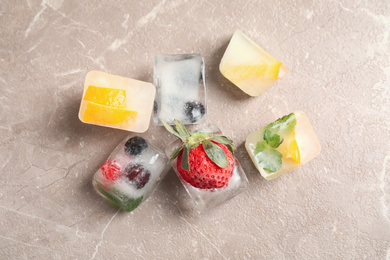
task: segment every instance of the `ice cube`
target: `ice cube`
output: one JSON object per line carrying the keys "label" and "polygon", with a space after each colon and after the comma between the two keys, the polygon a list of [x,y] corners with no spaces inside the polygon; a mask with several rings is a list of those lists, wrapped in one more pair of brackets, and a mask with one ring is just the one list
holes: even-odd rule
{"label": "ice cube", "polygon": [[155,125],[162,125],[161,119],[170,124],[174,124],[174,119],[177,119],[186,125],[193,124],[203,124],[206,120],[206,101],[205,92],[204,61],[203,57],[198,54],[180,54],[176,55],[156,55],[154,62],[154,84],[157,90],[154,106],[154,119],[153,121]]}
{"label": "ice cube", "polygon": [[136,208],[151,195],[155,188],[165,175],[168,169],[167,164],[168,160],[164,153],[150,142],[147,139],[145,135],[136,135],[135,133],[130,135],[119,144],[95,174],[92,181],[95,189],[99,194],[108,200],[113,204],[129,212]]}
{"label": "ice cube", "polygon": [[156,90],[153,84],[97,71],[90,71],[86,77],[84,85],[84,90],[79,112],[79,118],[82,122],[92,124],[126,130],[140,133],[146,131],[149,127],[153,106],[154,99]]}
{"label": "ice cube", "polygon": [[253,96],[258,96],[270,86],[279,78],[289,71],[282,63],[274,58],[268,53],[245,35],[240,30],[236,30],[221,60],[219,68],[221,73],[229,80],[247,94]]}
{"label": "ice cube", "polygon": [[317,156],[320,152],[321,148],[311,125],[305,113],[301,111],[298,111],[285,116],[249,135],[246,140],[245,146],[254,164],[264,178],[268,180],[274,179],[284,173],[302,165],[308,162]]}
{"label": "ice cube", "polygon": [[[222,204],[236,196],[246,189],[248,185],[248,180],[238,160],[234,156],[234,165],[233,174],[228,181],[227,186],[220,188],[203,189],[195,187],[185,180],[183,178],[177,170],[177,158],[170,163],[190,197],[192,202],[190,208],[200,213],[216,207]],[[210,133],[216,136],[222,136],[221,130],[214,124],[207,124],[193,132]],[[165,152],[167,156],[170,156],[182,143],[180,139],[167,146]]]}

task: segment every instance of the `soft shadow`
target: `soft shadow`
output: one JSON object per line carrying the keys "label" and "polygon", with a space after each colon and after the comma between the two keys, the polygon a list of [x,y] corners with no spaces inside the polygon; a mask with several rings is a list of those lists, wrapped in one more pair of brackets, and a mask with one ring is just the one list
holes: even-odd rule
{"label": "soft shadow", "polygon": [[245,147],[245,141],[238,146],[236,151],[235,154],[236,157],[240,163],[248,179],[249,183],[258,182],[263,182],[264,180],[253,163]]}
{"label": "soft shadow", "polygon": [[78,151],[82,150],[82,145],[88,146],[89,144],[104,143],[106,148],[108,147],[107,154],[109,154],[120,141],[129,133],[116,129],[105,127],[88,124],[81,122],[78,116],[80,102],[80,98],[78,97],[73,99],[63,107],[57,109],[56,114],[56,119],[54,120],[52,128],[48,137],[54,141],[52,142],[58,142],[59,137],[64,139],[64,149],[72,151]]}
{"label": "soft shadow", "polygon": [[165,196],[167,196],[167,198],[170,203],[169,207],[169,211],[172,211],[181,216],[190,214],[192,211],[192,202],[184,187],[174,171],[171,166],[165,178],[161,182],[158,187],[156,191],[161,193]]}

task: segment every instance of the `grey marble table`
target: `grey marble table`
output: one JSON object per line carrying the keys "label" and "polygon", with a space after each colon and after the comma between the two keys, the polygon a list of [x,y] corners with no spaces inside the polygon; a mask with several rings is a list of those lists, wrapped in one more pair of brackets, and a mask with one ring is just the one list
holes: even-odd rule
{"label": "grey marble table", "polygon": [[[0,259],[390,259],[390,3],[386,1],[308,1],[185,1],[125,1],[1,0],[0,8]],[[200,216],[183,210],[180,201],[186,198],[186,193],[172,169],[148,200],[130,214],[120,211],[99,197],[92,188],[91,178],[117,144],[128,134],[124,131],[84,124],[77,117],[85,76],[88,71],[97,70],[145,81],[152,82],[154,56],[161,53],[202,53],[206,66],[208,122],[214,122],[237,144],[237,155],[250,181],[248,189],[222,206]],[[247,135],[279,117],[297,110],[305,111],[315,130],[322,146],[322,153],[308,164],[271,181],[264,180],[254,167],[243,145]],[[256,99],[246,95],[221,75],[217,66],[235,29],[240,29],[274,56],[285,63],[290,72]],[[151,126],[149,130],[164,146],[174,138],[160,127]]]}

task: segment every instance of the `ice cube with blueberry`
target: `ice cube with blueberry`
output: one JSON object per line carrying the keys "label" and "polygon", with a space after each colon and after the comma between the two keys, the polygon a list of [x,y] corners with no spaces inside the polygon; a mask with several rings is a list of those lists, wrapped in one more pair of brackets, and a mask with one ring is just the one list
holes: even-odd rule
{"label": "ice cube with blueberry", "polygon": [[204,71],[205,66],[203,57],[199,54],[185,54],[167,55],[161,54],[155,56],[154,65],[154,84],[156,87],[156,95],[154,105],[154,112],[153,121],[155,125],[162,125],[161,118],[170,125],[174,125],[174,119],[177,119],[186,125],[193,124],[203,124],[206,120],[206,99],[205,90],[206,92]]}
{"label": "ice cube with blueberry", "polygon": [[136,208],[151,195],[153,191],[168,170],[166,166],[168,160],[164,153],[153,144],[147,141],[146,135],[142,135],[131,134],[118,145],[99,169],[98,169],[93,178],[93,186],[98,193],[113,204],[128,212],[132,211]]}

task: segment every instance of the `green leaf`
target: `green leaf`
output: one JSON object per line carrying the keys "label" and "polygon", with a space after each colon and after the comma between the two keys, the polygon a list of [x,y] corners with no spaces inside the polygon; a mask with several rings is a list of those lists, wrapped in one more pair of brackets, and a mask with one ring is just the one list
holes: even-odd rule
{"label": "green leaf", "polygon": [[143,196],[140,197],[136,199],[128,198],[127,198],[125,202],[122,206],[121,208],[127,212],[130,212],[137,208],[141,203],[143,199]]}
{"label": "green leaf", "polygon": [[185,138],[184,138],[172,127],[163,120],[161,119],[162,122],[167,131],[174,135],[180,139],[184,142],[185,140]]}
{"label": "green leaf", "polygon": [[208,140],[207,140],[202,143],[202,144],[205,151],[210,160],[212,161],[217,165],[222,168],[227,168],[229,167],[229,163],[228,162],[227,157],[224,151],[221,147],[214,143]]}
{"label": "green leaf", "polygon": [[267,144],[274,148],[277,148],[283,141],[280,140],[280,136],[278,134],[274,134],[269,130],[265,130],[263,136],[264,140],[268,143]]}
{"label": "green leaf", "polygon": [[234,150],[237,148],[232,144],[228,144],[225,146],[227,146],[229,150],[232,154],[233,156],[234,154]]}
{"label": "green leaf", "polygon": [[233,144],[233,141],[224,136],[214,136],[210,139],[212,140],[219,143],[227,145],[229,144]]}
{"label": "green leaf", "polygon": [[103,187],[100,184],[96,182],[96,186],[101,193],[114,205],[118,207],[120,207],[120,203],[117,198],[116,198],[112,195]]}
{"label": "green leaf", "polygon": [[181,165],[182,169],[189,171],[189,161],[188,156],[189,158],[189,153],[191,149],[190,145],[188,144],[189,143],[185,144],[183,151]]}
{"label": "green leaf", "polygon": [[258,142],[254,151],[255,155],[255,157],[259,166],[268,172],[275,172],[280,170],[282,163],[282,154],[267,144],[266,141],[260,141],[262,142]]}
{"label": "green leaf", "polygon": [[125,195],[118,192],[115,192],[120,198],[123,201],[118,200],[115,196],[111,195],[109,191],[108,191],[98,183],[96,183],[96,185],[99,191],[114,205],[121,208],[126,211],[129,212],[133,210],[138,207],[141,203],[143,199],[143,196],[140,197],[135,199],[129,197]]}
{"label": "green leaf", "polygon": [[186,140],[189,136],[189,133],[185,127],[181,122],[176,119],[174,120],[176,127],[176,129],[180,136],[185,137]]}
{"label": "green leaf", "polygon": [[[269,131],[268,135],[269,135],[272,140],[274,135],[279,135],[281,139],[282,139],[292,132],[295,128],[296,122],[297,124],[295,113],[290,114],[282,117],[271,123],[264,128],[264,132]],[[272,143],[274,144],[274,140]],[[264,138],[266,141],[265,137]]]}
{"label": "green leaf", "polygon": [[237,148],[233,145],[233,141],[229,139],[225,136],[213,136],[210,140],[223,144],[225,144],[228,148],[231,153],[234,154],[234,150]]}
{"label": "green leaf", "polygon": [[169,159],[168,164],[172,162],[179,154],[182,149],[183,151],[183,149],[185,145],[185,143],[182,144],[182,145],[172,152],[170,156],[170,161]]}

